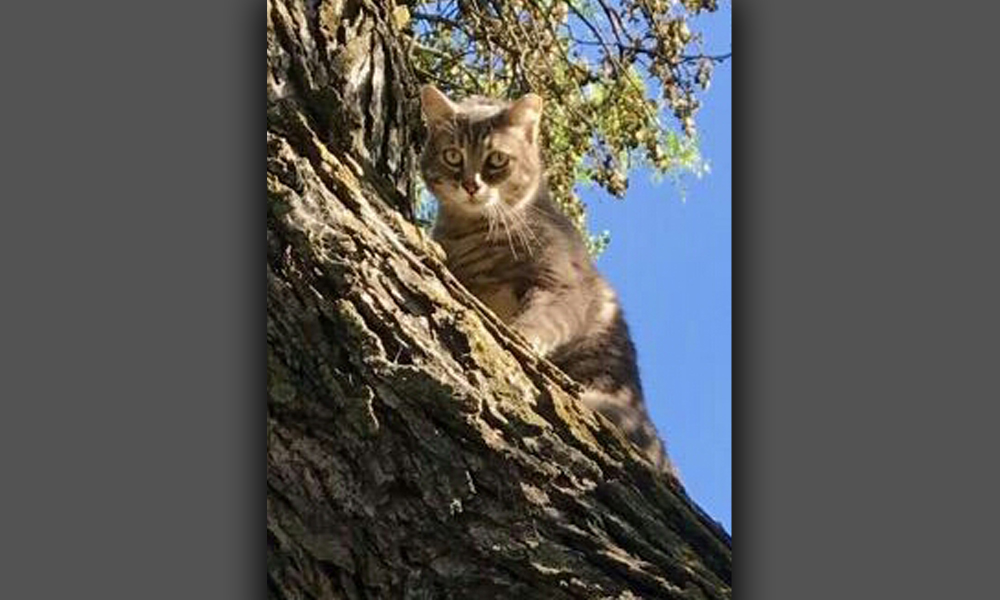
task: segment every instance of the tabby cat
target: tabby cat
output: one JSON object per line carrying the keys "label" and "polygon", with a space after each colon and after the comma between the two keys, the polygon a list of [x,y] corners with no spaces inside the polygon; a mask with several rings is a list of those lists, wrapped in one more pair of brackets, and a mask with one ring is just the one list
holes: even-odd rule
{"label": "tabby cat", "polygon": [[581,235],[550,198],[539,148],[539,130],[543,99],[530,93],[511,103],[474,96],[456,104],[432,85],[421,89],[421,104],[429,135],[420,161],[424,182],[440,203],[433,236],[446,252],[449,270],[476,296],[531,342],[535,349],[584,387],[583,402],[615,423],[658,469],[677,476],[645,408],[633,344],[616,295],[595,269]]}

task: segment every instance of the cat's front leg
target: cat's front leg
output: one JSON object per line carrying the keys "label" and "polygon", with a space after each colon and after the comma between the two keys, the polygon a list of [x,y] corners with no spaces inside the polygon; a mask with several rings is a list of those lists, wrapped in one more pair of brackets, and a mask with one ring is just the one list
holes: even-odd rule
{"label": "cat's front leg", "polygon": [[581,327],[581,320],[572,303],[560,295],[549,291],[533,290],[526,295],[519,310],[510,323],[513,328],[526,338],[536,352],[543,357],[547,356],[574,337]]}

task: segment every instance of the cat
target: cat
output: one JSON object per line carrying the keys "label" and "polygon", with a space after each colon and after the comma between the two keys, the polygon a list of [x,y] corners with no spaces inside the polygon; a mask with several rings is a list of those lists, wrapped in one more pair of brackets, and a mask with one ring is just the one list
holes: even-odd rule
{"label": "cat", "polygon": [[551,199],[539,148],[539,131],[543,100],[530,92],[513,103],[475,96],[456,103],[432,85],[421,87],[422,114],[429,134],[419,162],[425,185],[439,202],[432,235],[446,253],[446,264],[457,279],[501,319],[525,337],[538,352],[583,386],[582,401],[614,422],[659,470],[678,477],[645,407],[634,346],[616,294],[595,269],[581,234]]}

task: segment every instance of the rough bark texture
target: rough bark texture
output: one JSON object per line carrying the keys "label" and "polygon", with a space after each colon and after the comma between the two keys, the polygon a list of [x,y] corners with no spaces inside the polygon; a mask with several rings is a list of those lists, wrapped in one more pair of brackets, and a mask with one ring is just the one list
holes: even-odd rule
{"label": "rough bark texture", "polygon": [[550,364],[539,359],[445,270],[439,252],[411,222],[419,117],[416,88],[394,20],[395,6],[363,0],[269,0],[267,6],[267,369],[267,585],[270,598],[731,598],[731,541],[724,531],[689,500],[680,487],[657,476],[613,426],[575,401],[576,386]]}

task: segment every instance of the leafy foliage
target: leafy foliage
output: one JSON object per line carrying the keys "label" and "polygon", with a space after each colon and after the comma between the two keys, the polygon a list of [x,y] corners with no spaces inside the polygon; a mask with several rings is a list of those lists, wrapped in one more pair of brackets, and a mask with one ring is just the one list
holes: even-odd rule
{"label": "leafy foliage", "polygon": [[[552,194],[581,231],[586,234],[585,208],[574,188],[579,184],[595,184],[618,198],[627,190],[629,169],[644,163],[661,175],[701,171],[704,167],[698,149],[694,116],[700,105],[694,94],[709,87],[713,63],[729,56],[713,57],[699,53],[702,40],[688,28],[688,20],[703,11],[716,11],[716,0],[435,0],[429,2],[409,1],[404,19],[412,44],[415,68],[421,77],[457,98],[475,94],[511,98],[533,90],[547,100],[542,135]],[[599,252],[608,242],[607,232],[589,236],[592,251]]]}

